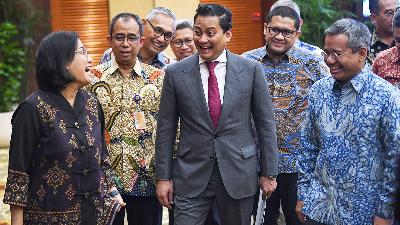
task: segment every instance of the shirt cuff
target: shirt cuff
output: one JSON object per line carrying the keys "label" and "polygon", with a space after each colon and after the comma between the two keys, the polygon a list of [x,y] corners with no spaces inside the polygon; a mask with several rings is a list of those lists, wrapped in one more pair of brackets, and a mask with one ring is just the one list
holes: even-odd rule
{"label": "shirt cuff", "polygon": [[27,205],[28,199],[29,176],[26,172],[9,170],[8,175],[4,198],[3,201],[6,204],[24,207]]}

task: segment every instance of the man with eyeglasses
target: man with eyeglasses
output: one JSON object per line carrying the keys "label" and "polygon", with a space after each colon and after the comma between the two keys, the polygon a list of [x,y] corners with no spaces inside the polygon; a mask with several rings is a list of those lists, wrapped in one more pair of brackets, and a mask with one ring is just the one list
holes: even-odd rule
{"label": "man with eyeglasses", "polygon": [[[277,7],[280,6],[286,6],[291,8],[296,11],[296,12],[299,16],[300,20],[300,26],[299,30],[301,31],[301,28],[303,24],[303,20],[302,20],[299,6],[294,1],[290,0],[278,0],[271,6],[270,10],[272,10]],[[321,57],[321,63],[324,64],[321,54],[322,54],[322,50],[318,47],[299,40],[298,38],[295,42],[294,46],[295,46],[298,48],[302,48],[314,53],[319,57]]]}
{"label": "man with eyeglasses", "polygon": [[285,219],[286,224],[291,225],[301,225],[295,212],[295,208],[297,199],[297,165],[296,155],[300,149],[299,145],[300,127],[303,121],[308,104],[307,97],[312,84],[323,77],[328,75],[326,68],[322,68],[319,61],[322,59],[309,51],[293,45],[300,35],[300,18],[297,12],[289,6],[278,6],[271,10],[268,15],[264,24],[264,33],[266,42],[266,46],[244,53],[245,57],[256,60],[262,63],[265,77],[269,85],[269,93],[273,101],[275,118],[277,125],[278,149],[279,154],[277,184],[277,189],[266,202],[266,206],[264,222],[265,225],[276,225],[280,213],[279,211],[281,204]]}
{"label": "man with eyeglasses", "polygon": [[396,46],[389,49],[383,51],[379,53],[374,61],[372,68],[373,72],[380,76],[394,85],[400,89],[400,31],[400,10],[397,10],[393,18],[392,24],[393,36]]}
{"label": "man with eyeglasses", "polygon": [[[144,41],[143,45],[141,48],[138,55],[140,61],[142,62],[160,69],[165,69],[167,65],[174,62],[172,59],[163,52],[168,46],[173,38],[174,38],[175,28],[174,24],[176,19],[175,15],[168,9],[164,7],[157,7],[152,9],[143,21],[144,27],[144,35],[143,33]],[[107,49],[104,53],[100,63],[103,63],[111,60],[113,54],[111,49]]]}
{"label": "man with eyeglasses", "polygon": [[193,35],[193,26],[191,22],[188,20],[184,19],[176,22],[176,27],[175,36],[171,43],[171,48],[175,56],[177,61],[183,60],[182,59],[192,55],[197,52],[196,48],[194,44]]}
{"label": "man with eyeglasses", "polygon": [[391,47],[395,46],[393,38],[392,29],[391,25],[393,16],[398,7],[398,0],[369,0],[370,19],[375,29],[372,35],[370,51],[369,52],[369,59],[374,60],[378,53]]}
{"label": "man with eyeglasses", "polygon": [[106,124],[105,137],[111,163],[118,189],[126,203],[126,207],[121,209],[117,214],[114,221],[115,225],[124,225],[125,211],[127,214],[128,224],[143,225],[161,225],[162,208],[155,195],[154,172],[155,140],[154,140],[158,110],[159,100],[164,75],[163,71],[139,61],[138,54],[144,42],[142,22],[138,16],[130,13],[122,13],[115,16],[111,21],[109,34],[107,39],[113,53],[111,60],[97,66],[93,72],[97,77],[92,84],[87,87],[99,100],[104,111]]}
{"label": "man with eyeglasses", "polygon": [[388,225],[392,224],[397,162],[400,155],[400,93],[397,88],[375,75],[366,61],[370,44],[371,36],[367,27],[362,22],[352,19],[342,19],[337,21],[325,30],[325,61],[329,68],[332,75],[316,82],[311,89],[309,95],[309,105],[301,134],[301,150],[298,155],[299,180],[298,185],[298,202],[296,208],[299,217],[307,225]]}

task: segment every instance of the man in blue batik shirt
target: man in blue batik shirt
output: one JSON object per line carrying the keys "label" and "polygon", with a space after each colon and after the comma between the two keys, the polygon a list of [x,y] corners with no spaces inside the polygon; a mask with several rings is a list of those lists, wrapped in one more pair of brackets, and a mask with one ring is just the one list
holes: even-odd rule
{"label": "man in blue batik shirt", "polygon": [[366,61],[370,44],[370,32],[364,24],[354,19],[342,19],[337,21],[325,31],[324,59],[330,69],[332,76],[316,82],[309,93],[309,106],[301,134],[301,150],[298,155],[299,180],[298,185],[298,201],[296,210],[301,220],[305,220],[305,224],[354,225],[389,225],[393,216],[392,206],[395,189],[396,160],[399,156],[400,148],[400,92],[393,86],[383,79],[372,73]]}
{"label": "man in blue batik shirt", "polygon": [[[307,98],[308,92],[314,82],[328,75],[328,69],[323,61],[318,57],[306,50],[294,46],[294,43],[300,34],[300,20],[299,16],[294,9],[286,6],[279,6],[270,11],[266,19],[264,26],[264,33],[266,42],[266,46],[252,50],[243,54],[245,57],[259,61],[262,65],[264,74],[269,86],[269,91],[274,107],[274,111],[277,127],[278,146],[279,156],[277,183],[277,189],[266,202],[264,225],[276,225],[280,212],[279,210],[282,202],[282,208],[285,218],[286,225],[300,225],[295,210],[297,199],[297,182],[296,153],[299,149],[300,129],[305,115],[305,111],[308,105]],[[324,67],[319,65],[324,64]]]}

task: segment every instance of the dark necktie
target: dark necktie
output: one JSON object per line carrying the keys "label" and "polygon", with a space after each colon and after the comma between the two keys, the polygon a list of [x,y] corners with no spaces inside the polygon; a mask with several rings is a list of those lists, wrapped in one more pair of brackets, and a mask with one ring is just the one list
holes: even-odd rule
{"label": "dark necktie", "polygon": [[214,61],[212,62],[206,62],[207,67],[209,72],[208,83],[208,104],[210,116],[213,124],[214,128],[217,128],[221,112],[221,106],[220,95],[218,86],[218,82],[215,74],[214,69],[218,63],[218,61]]}

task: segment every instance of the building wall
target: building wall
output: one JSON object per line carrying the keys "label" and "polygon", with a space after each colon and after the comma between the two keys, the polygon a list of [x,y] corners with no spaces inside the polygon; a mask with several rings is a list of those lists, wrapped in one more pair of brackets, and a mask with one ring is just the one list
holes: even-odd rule
{"label": "building wall", "polygon": [[90,53],[90,55],[93,59],[93,65],[97,64],[104,50],[108,48],[108,44],[106,38],[108,31],[109,15],[108,8],[109,10],[108,0],[88,0],[84,1],[80,0],[50,0],[51,22],[51,30],[56,31],[63,30],[74,31],[78,33],[81,40]]}

